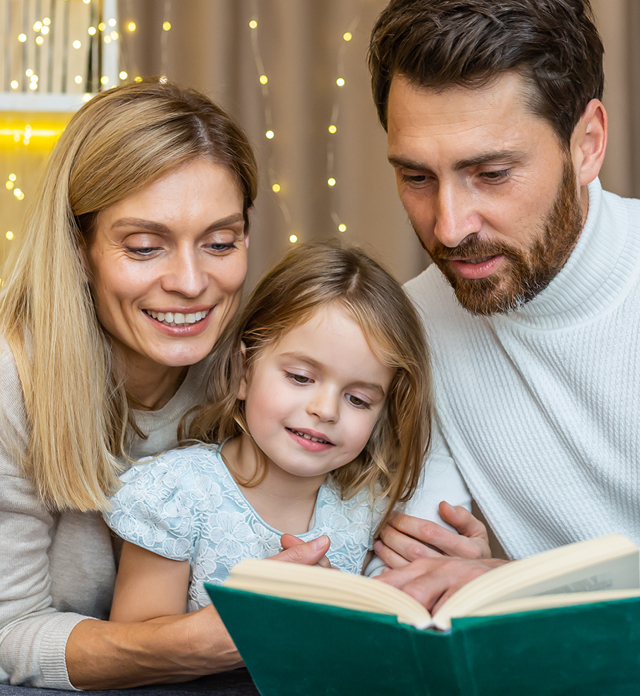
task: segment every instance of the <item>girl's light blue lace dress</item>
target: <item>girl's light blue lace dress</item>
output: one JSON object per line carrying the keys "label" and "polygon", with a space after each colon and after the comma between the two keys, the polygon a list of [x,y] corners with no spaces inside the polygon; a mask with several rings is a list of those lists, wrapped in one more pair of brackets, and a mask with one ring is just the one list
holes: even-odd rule
{"label": "girl's light blue lace dress", "polygon": [[[107,523],[123,539],[165,557],[176,560],[188,560],[191,567],[187,611],[193,611],[211,603],[202,583],[222,584],[235,564],[245,558],[267,558],[279,552],[281,531],[275,529],[262,520],[242,494],[221,458],[217,446],[196,445],[188,448],[170,451],[148,463],[134,466],[121,476],[124,485],[112,499],[113,509],[104,515]],[[363,491],[349,500],[343,501],[334,485],[329,481],[323,484],[318,493],[314,516],[309,531],[296,536],[307,541],[326,533],[331,539],[331,547],[327,555],[332,564],[344,572],[360,573],[367,551],[372,548],[373,534],[384,510],[384,500],[372,505],[367,491]]]}

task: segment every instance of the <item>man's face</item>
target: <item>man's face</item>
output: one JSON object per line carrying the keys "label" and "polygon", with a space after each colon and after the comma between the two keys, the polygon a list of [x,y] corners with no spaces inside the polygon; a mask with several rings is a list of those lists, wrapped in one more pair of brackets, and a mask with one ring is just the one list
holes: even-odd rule
{"label": "man's face", "polygon": [[579,236],[583,222],[574,167],[569,154],[560,145],[550,125],[527,108],[525,83],[522,77],[511,72],[482,88],[466,89],[455,87],[439,91],[414,86],[399,76],[392,81],[388,107],[389,161],[394,165],[399,195],[422,245],[452,285],[460,303],[471,312],[485,315],[514,310],[544,289],[565,263]]}

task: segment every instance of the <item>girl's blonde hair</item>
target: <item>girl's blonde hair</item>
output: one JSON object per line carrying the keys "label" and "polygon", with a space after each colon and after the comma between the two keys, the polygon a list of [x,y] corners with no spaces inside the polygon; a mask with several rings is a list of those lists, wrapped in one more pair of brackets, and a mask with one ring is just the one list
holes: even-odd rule
{"label": "girl's blonde hair", "polygon": [[[286,332],[308,320],[319,308],[335,304],[357,323],[379,360],[394,371],[384,408],[362,453],[352,462],[332,472],[331,477],[346,499],[367,488],[373,496],[388,496],[387,515],[398,502],[407,500],[415,491],[430,438],[432,400],[428,349],[417,313],[399,284],[380,266],[359,249],[318,243],[299,245],[261,281],[246,304],[227,328],[217,346],[210,368],[206,405],[200,406],[189,430],[190,437],[206,442],[219,443],[230,437],[248,432],[243,402],[236,398],[245,369],[250,377],[252,366],[262,351],[277,342]],[[264,471],[251,481],[248,485],[256,485],[264,475]],[[243,342],[246,349],[244,360],[241,350]]]}
{"label": "girl's blonde hair", "polygon": [[43,500],[55,508],[100,509],[107,507],[106,494],[116,487],[118,466],[114,456],[121,455],[127,421],[127,397],[114,368],[110,344],[98,321],[80,254],[99,212],[131,195],[178,167],[200,156],[231,171],[243,196],[245,224],[257,190],[257,171],[254,155],[245,135],[223,111],[202,94],[152,80],[117,87],[94,97],[71,119],[50,158],[36,201],[26,220],[22,245],[8,262],[8,279],[0,294],[0,327],[15,357],[24,394],[30,433],[23,465]]}

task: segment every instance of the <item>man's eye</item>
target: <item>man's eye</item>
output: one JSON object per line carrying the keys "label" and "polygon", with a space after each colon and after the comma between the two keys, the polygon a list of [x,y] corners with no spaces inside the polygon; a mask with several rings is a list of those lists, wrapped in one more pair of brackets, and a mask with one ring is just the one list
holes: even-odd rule
{"label": "man's eye", "polygon": [[366,409],[370,408],[370,404],[362,399],[350,394],[346,394],[346,398],[354,407]]}
{"label": "man's eye", "polygon": [[406,174],[402,174],[402,179],[404,183],[418,184],[426,182],[427,178],[426,175],[420,175],[416,174],[414,175]]}
{"label": "man's eye", "polygon": [[504,180],[509,177],[511,170],[509,169],[505,169],[503,170],[491,171],[483,172],[481,175],[484,179],[493,183],[498,182]]}
{"label": "man's eye", "polygon": [[308,384],[313,382],[312,379],[304,375],[293,373],[286,372],[286,376],[293,381],[298,384]]}

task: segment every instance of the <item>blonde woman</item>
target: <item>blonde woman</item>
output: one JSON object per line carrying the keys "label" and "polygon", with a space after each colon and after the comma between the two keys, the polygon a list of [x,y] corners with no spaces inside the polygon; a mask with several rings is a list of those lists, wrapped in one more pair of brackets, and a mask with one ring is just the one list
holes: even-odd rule
{"label": "blonde woman", "polygon": [[[116,571],[112,538],[100,515],[122,472],[136,459],[171,448],[177,442],[189,411],[201,400],[207,356],[236,310],[246,272],[248,220],[257,185],[255,158],[243,132],[217,107],[201,95],[166,84],[148,82],[118,87],[93,98],[74,116],[55,149],[25,229],[24,242],[11,264],[11,274],[0,296],[0,682],[64,689],[110,688],[182,680],[238,666],[241,659],[213,609],[131,625],[101,621],[108,617]],[[326,552],[326,539],[282,552],[283,560],[317,561]]]}

